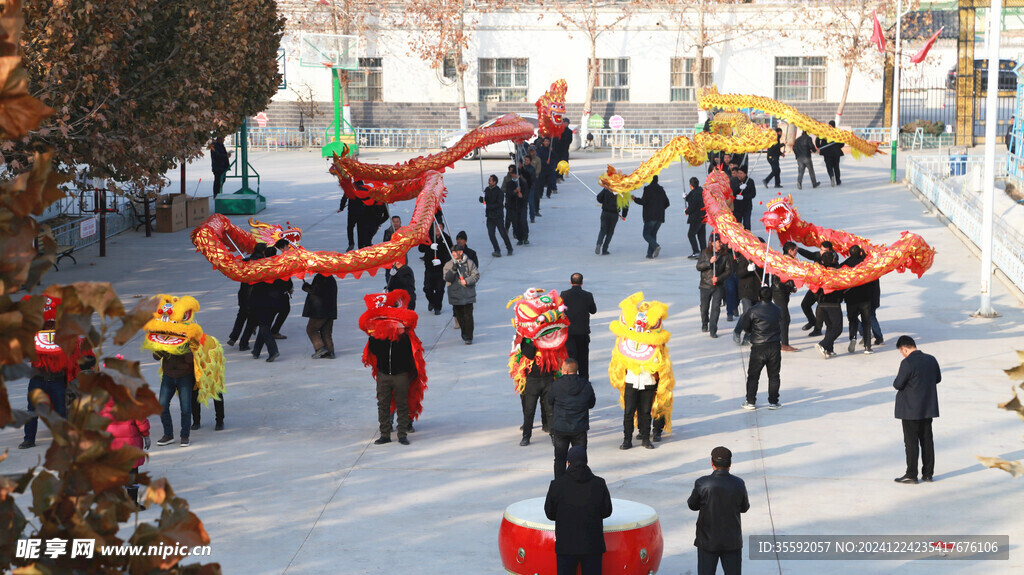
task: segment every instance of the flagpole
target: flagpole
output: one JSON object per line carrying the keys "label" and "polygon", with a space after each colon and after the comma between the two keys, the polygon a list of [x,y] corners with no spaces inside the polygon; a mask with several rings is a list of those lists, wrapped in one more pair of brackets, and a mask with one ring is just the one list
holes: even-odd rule
{"label": "flagpole", "polygon": [[901,38],[902,4],[902,0],[898,0],[896,15],[896,32],[894,50],[894,63],[893,90],[891,103],[892,107],[890,132],[891,148],[891,166],[890,183],[897,183],[897,156],[899,141],[899,115],[900,71],[901,64],[900,60]]}
{"label": "flagpole", "polygon": [[991,304],[992,258],[994,210],[994,196],[996,133],[998,118],[998,85],[1000,68],[999,49],[1001,30],[1002,0],[992,0],[990,6],[990,18],[986,35],[988,47],[987,55],[988,59],[984,155],[984,184],[981,240],[980,306],[973,316],[990,318],[998,316]]}

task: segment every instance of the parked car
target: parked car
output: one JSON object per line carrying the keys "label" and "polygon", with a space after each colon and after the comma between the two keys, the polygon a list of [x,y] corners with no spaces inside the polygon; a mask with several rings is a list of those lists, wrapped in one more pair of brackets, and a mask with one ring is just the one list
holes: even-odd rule
{"label": "parked car", "polygon": [[[481,157],[508,158],[514,153],[514,143],[506,140],[486,147],[478,148],[466,155],[463,159],[477,159]],[[458,130],[448,135],[441,147],[445,150],[456,145],[459,140],[467,134],[470,130]],[[571,124],[567,127],[573,131],[573,141],[570,147],[570,152],[579,150],[581,144],[579,131],[577,126]],[[534,128],[534,137],[536,137],[538,128],[538,116],[534,113],[517,114],[532,124]],[[494,118],[479,127],[489,127],[500,118]]]}
{"label": "parked car", "polygon": [[[998,87],[998,92],[1016,92],[1017,80],[1014,70],[1017,66],[1017,61],[1009,59],[1001,59],[999,64]],[[974,59],[974,66],[975,77],[980,88],[981,94],[987,92],[987,75],[988,59]],[[949,70],[947,77],[947,89],[956,90],[957,67],[955,66]]]}

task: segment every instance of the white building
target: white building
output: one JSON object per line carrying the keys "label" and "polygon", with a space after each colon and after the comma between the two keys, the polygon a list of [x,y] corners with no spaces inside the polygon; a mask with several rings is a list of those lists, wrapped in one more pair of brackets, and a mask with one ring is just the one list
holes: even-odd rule
{"label": "white building", "polygon": [[[829,28],[821,23],[830,13],[804,5],[768,4],[734,4],[716,15],[708,15],[707,28],[717,42],[705,49],[705,81],[716,84],[720,92],[769,96],[796,106],[802,111],[822,121],[833,118],[844,89],[845,71],[838,53],[830,53],[823,39]],[[556,11],[524,3],[519,10],[467,15],[471,37],[463,56],[468,67],[463,78],[470,126],[504,113],[531,111],[535,100],[559,77],[568,82],[567,108],[572,122],[581,119],[590,47],[586,34],[567,25]],[[592,111],[606,119],[618,113],[630,128],[692,127],[697,119],[691,68],[694,56],[695,18],[661,11],[637,13],[599,35],[595,47],[601,70]],[[348,94],[353,125],[364,127],[416,128],[458,127],[459,119],[455,74],[451,66],[434,69],[410,51],[409,43],[419,32],[382,25],[360,43],[360,71],[351,74]],[[298,92],[318,100],[321,115],[307,125],[323,126],[331,121],[331,75],[326,69],[300,67],[297,33],[292,32],[284,41],[286,89],[279,91],[267,113],[270,126],[298,126]],[[849,126],[881,126],[883,121],[883,56],[873,49],[865,56],[872,71],[854,73],[842,122]],[[935,46],[936,60],[955,60],[955,39]],[[912,72],[944,78],[949,66],[936,64]],[[602,22],[611,21],[619,11],[613,6],[602,8]],[[911,40],[904,53],[913,53],[923,42]]]}

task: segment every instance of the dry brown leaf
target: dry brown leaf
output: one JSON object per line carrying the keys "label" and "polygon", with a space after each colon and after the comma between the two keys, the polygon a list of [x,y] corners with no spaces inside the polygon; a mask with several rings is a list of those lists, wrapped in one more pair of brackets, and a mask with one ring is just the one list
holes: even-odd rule
{"label": "dry brown leaf", "polygon": [[997,468],[1009,472],[1015,479],[1023,475],[1024,475],[1024,465],[1019,461],[1009,461],[996,457],[975,456],[984,466],[991,468]]}
{"label": "dry brown leaf", "polygon": [[124,345],[151,319],[159,306],[160,300],[156,295],[140,301],[122,318],[122,326],[117,330],[113,341],[117,345]]}

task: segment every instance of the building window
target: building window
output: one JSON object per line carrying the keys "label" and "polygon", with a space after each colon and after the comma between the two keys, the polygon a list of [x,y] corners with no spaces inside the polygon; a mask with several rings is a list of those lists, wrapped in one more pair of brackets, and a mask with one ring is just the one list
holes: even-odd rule
{"label": "building window", "polygon": [[[695,58],[671,58],[671,87],[670,100],[674,102],[696,101],[695,92],[696,84],[693,69],[695,62]],[[713,85],[712,58],[702,58],[702,86],[709,86]]]}
{"label": "building window", "polygon": [[629,102],[629,58],[612,58],[610,59],[598,59],[598,73],[592,99],[597,102]]}
{"label": "building window", "polygon": [[783,101],[824,101],[825,97],[826,71],[826,57],[775,57],[775,99]]}
{"label": "building window", "polygon": [[528,89],[528,58],[480,58],[479,63],[479,101],[508,102],[526,102]]}
{"label": "building window", "polygon": [[348,71],[348,79],[347,98],[352,101],[382,101],[382,58],[359,58],[359,70]]}

